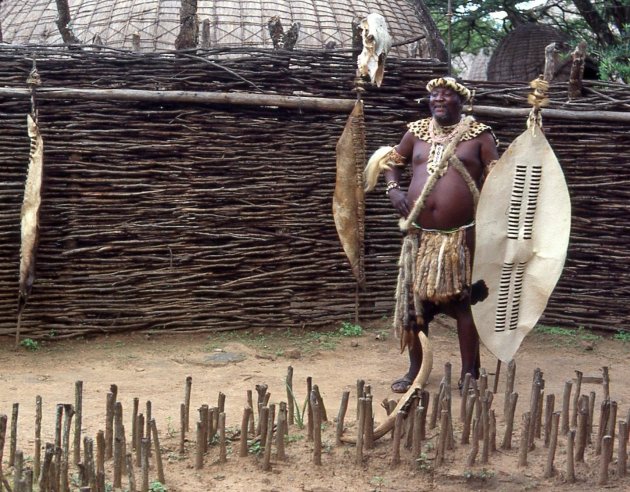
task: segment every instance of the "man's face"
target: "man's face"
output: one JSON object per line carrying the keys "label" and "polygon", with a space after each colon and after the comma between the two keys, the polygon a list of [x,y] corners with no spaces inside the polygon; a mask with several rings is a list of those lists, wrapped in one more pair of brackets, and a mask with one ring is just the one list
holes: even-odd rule
{"label": "man's face", "polygon": [[431,91],[429,98],[429,108],[434,118],[441,124],[454,124],[458,122],[460,118],[463,104],[460,95],[452,89],[443,87],[438,87]]}

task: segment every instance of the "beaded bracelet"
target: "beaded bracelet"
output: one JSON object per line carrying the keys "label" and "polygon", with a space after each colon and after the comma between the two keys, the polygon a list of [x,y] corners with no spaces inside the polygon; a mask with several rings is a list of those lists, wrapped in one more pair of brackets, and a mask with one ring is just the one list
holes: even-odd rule
{"label": "beaded bracelet", "polygon": [[386,195],[388,196],[390,190],[395,189],[400,189],[399,183],[396,181],[389,181],[386,185]]}

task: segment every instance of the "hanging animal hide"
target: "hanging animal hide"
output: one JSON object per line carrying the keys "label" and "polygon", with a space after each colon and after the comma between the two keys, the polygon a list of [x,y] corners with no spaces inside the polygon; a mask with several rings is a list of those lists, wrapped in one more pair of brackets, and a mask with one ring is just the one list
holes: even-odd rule
{"label": "hanging animal hide", "polygon": [[24,198],[21,213],[21,247],[19,293],[19,315],[20,315],[27,298],[31,291],[35,276],[35,259],[38,245],[39,231],[39,217],[43,176],[43,141],[37,124],[29,114],[27,118],[28,132],[30,139],[30,151],[28,173],[25,187]]}
{"label": "hanging animal hide", "polygon": [[392,39],[388,32],[385,18],[381,14],[371,13],[361,21],[363,49],[358,58],[358,67],[361,75],[369,75],[371,82],[380,87],[383,79],[385,60],[389,50],[392,45]]}
{"label": "hanging animal hide", "polygon": [[364,261],[364,234],[365,200],[363,181],[363,170],[365,163],[365,134],[363,105],[362,101],[357,101],[347,121],[343,132],[336,146],[336,185],[333,198],[333,215],[336,227],[342,246],[351,266],[354,275],[360,287],[364,286],[365,282]]}
{"label": "hanging animal hide", "polygon": [[476,214],[476,245],[473,272],[473,282],[483,279],[488,287],[490,296],[484,301],[471,306],[481,340],[496,357],[505,362],[512,360],[523,339],[533,328],[542,314],[562,271],[568,246],[571,217],[571,206],[568,190],[561,167],[538,123],[532,123],[532,127],[517,137],[502,156],[487,178],[481,193]]}

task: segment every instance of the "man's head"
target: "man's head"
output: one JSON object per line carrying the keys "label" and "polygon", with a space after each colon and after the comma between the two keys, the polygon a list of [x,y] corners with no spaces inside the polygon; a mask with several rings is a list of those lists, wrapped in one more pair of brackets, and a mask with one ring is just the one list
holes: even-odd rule
{"label": "man's head", "polygon": [[470,99],[470,91],[464,86],[451,77],[443,77],[430,80],[426,87],[429,92],[429,107],[435,120],[442,125],[449,125],[457,123],[459,121],[464,103]]}

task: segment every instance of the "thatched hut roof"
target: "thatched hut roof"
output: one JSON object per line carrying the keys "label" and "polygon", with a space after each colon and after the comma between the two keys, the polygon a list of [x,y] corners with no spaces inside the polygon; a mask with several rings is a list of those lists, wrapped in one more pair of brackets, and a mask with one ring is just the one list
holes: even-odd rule
{"label": "thatched hut roof", "polygon": [[[266,23],[273,17],[279,17],[286,31],[295,22],[300,22],[300,33],[295,49],[352,48],[352,21],[373,12],[381,13],[387,20],[389,30],[396,43],[408,40],[427,32],[423,25],[417,3],[405,0],[358,0],[351,2],[336,0],[315,0],[292,2],[283,0],[259,1],[197,0],[197,17],[200,24],[206,19],[210,21],[209,47],[243,47],[272,48],[272,43]],[[172,50],[180,28],[180,0],[78,0],[69,2],[72,32],[84,44],[96,43],[119,49],[132,50],[132,36],[139,34],[141,51]],[[62,39],[55,22],[58,14],[55,0],[6,0],[0,4],[0,17],[4,41],[13,44],[62,44]],[[432,57],[422,45],[411,52],[408,46],[392,49],[391,54],[404,57],[413,56]]]}
{"label": "thatched hut roof", "polygon": [[568,38],[564,33],[550,26],[536,23],[526,23],[515,28],[498,44],[488,64],[487,79],[493,81],[528,81],[533,79],[544,72],[545,62],[545,47],[553,42],[560,43],[567,42]]}

